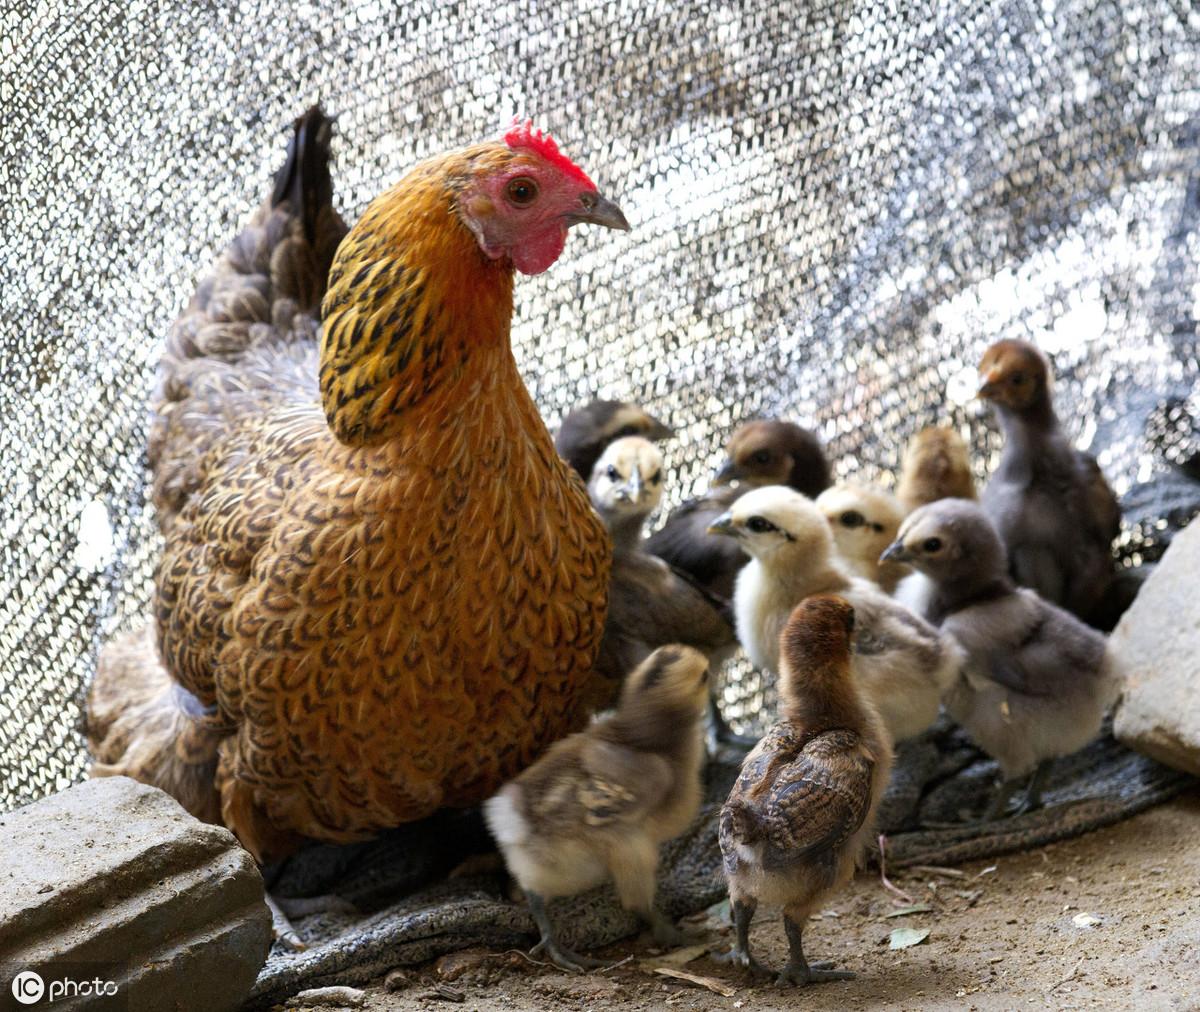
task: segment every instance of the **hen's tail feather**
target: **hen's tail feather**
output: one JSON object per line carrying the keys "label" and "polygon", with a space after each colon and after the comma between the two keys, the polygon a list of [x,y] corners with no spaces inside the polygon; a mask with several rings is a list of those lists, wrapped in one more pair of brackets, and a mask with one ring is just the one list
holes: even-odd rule
{"label": "hen's tail feather", "polygon": [[333,207],[330,162],[331,119],[316,105],[295,121],[284,165],[276,175],[270,195],[218,259],[171,330],[158,371],[158,382],[153,396],[148,455],[154,478],[154,499],[164,531],[195,489],[196,466],[212,443],[235,428],[239,417],[257,416],[279,404],[317,402],[316,363],[320,308],[333,257],[348,227]]}
{"label": "hen's tail feather", "polygon": [[94,777],[124,775],[166,791],[194,816],[207,822],[220,823],[220,803],[215,784],[218,745],[226,733],[194,696],[172,680],[161,662],[151,626],[115,639],[102,650],[86,705],[86,729],[94,761],[88,775]]}

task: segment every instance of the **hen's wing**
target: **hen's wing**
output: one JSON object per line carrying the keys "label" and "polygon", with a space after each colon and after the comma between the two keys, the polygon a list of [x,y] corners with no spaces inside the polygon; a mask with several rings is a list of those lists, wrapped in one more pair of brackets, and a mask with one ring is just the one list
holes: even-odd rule
{"label": "hen's wing", "polygon": [[333,255],[348,228],[332,206],[332,185],[329,166],[331,121],[315,106],[296,121],[286,163],[276,177],[272,193],[200,283],[187,309],[170,331],[153,397],[148,454],[153,474],[153,496],[161,526],[166,531],[200,485],[203,456],[248,418],[285,404],[317,402],[316,359],[320,307]]}

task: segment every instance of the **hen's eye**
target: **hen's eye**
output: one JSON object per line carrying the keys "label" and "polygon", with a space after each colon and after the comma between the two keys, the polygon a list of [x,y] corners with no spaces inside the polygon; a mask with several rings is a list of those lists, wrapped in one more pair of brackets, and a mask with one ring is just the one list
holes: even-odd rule
{"label": "hen's eye", "polygon": [[841,524],[848,528],[856,528],[864,525],[865,519],[859,511],[849,510],[843,513],[840,518]]}
{"label": "hen's eye", "polygon": [[527,206],[535,200],[538,194],[537,184],[531,179],[527,177],[516,177],[507,184],[507,196],[515,204],[521,206]]}
{"label": "hen's eye", "polygon": [[928,553],[935,553],[941,549],[942,543],[940,539],[935,537],[927,539],[923,542],[922,549]]}
{"label": "hen's eye", "polygon": [[760,516],[754,516],[748,519],[746,526],[749,530],[755,533],[764,533],[769,531],[776,530],[775,525],[765,518]]}
{"label": "hen's eye", "polygon": [[619,471],[615,466],[611,465],[606,469],[606,474],[609,479],[613,481],[619,480],[621,476]]}
{"label": "hen's eye", "polygon": [[770,452],[767,450],[760,450],[752,454],[750,458],[751,462],[758,465],[764,465],[770,462]]}

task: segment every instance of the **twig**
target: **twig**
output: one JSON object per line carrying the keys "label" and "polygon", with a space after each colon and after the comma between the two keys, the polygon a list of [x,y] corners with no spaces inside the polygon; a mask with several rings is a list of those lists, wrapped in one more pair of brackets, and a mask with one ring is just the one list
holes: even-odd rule
{"label": "twig", "polygon": [[878,839],[880,855],[880,879],[883,886],[910,905],[915,905],[915,900],[911,895],[891,882],[886,873],[886,834],[880,833]]}
{"label": "twig", "polygon": [[968,878],[967,874],[957,869],[939,866],[925,865],[915,865],[910,867],[909,871],[938,875],[946,877],[963,879]]}
{"label": "twig", "polygon": [[599,974],[605,974],[629,963],[633,961],[634,956],[631,954],[616,962],[599,970]]}
{"label": "twig", "polygon": [[1051,993],[1059,987],[1074,980],[1083,962],[1083,957],[1081,957],[1070,974],[1047,989],[1047,993]]}

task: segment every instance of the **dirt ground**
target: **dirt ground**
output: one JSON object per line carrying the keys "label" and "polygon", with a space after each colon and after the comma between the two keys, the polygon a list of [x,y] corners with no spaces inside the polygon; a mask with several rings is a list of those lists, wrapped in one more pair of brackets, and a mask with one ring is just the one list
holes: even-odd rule
{"label": "dirt ground", "polygon": [[[1200,1009],[1200,789],[1187,795],[1113,827],[1035,851],[949,869],[899,872],[893,880],[929,911],[894,915],[906,905],[884,890],[877,877],[863,873],[810,924],[805,936],[810,959],[828,958],[858,974],[857,980],[784,990],[701,956],[683,964],[691,949],[657,958],[633,941],[600,952],[621,966],[574,976],[515,953],[461,953],[403,975],[397,992],[369,987],[364,1008],[378,1012],[465,1009],[498,1010],[715,1010],[950,1009]],[[781,966],[787,951],[778,914],[761,910],[751,937],[759,957],[770,966]],[[717,952],[728,947],[728,928],[721,924],[722,909],[683,923]],[[889,947],[889,935],[897,927],[929,930],[925,942],[898,951]],[[706,978],[729,995],[654,973],[656,964]]]}

